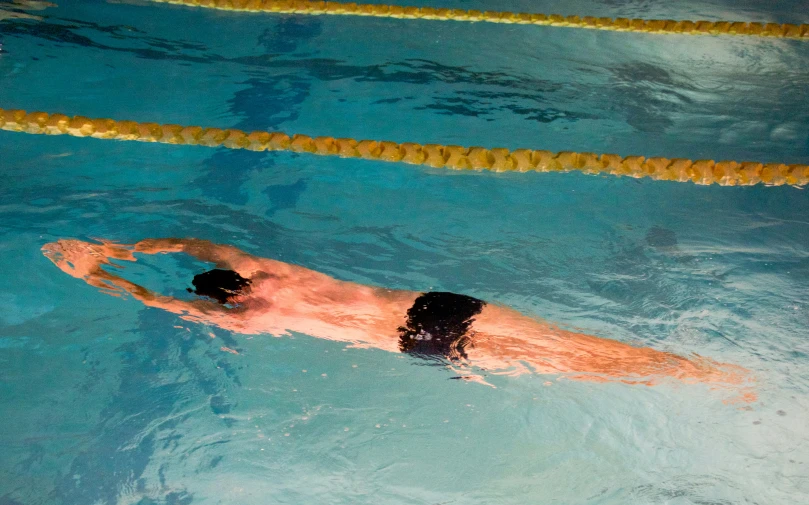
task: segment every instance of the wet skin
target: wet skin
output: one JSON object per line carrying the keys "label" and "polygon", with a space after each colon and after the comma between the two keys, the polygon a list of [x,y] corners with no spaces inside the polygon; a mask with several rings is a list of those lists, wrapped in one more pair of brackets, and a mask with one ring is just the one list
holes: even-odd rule
{"label": "wet skin", "polygon": [[[363,347],[399,352],[399,331],[408,310],[421,292],[387,289],[343,281],[303,267],[251,255],[231,246],[215,244],[204,240],[167,238],[143,240],[133,245],[62,240],[44,245],[42,253],[64,272],[113,295],[129,294],[146,305],[175,313],[187,320],[213,324],[236,333],[255,334],[264,333],[280,336],[295,332]],[[734,401],[751,402],[756,398],[748,371],[738,366],[720,363],[698,356],[688,358],[646,347],[636,347],[616,341],[564,330],[506,307],[489,303],[473,319],[468,336],[472,342],[465,348],[467,357],[450,356],[447,362],[467,379],[484,382],[474,370],[495,374],[552,374],[575,380],[612,381],[650,385],[673,379],[688,383],[710,383],[713,387],[734,389]],[[136,261],[133,253],[150,254],[185,253],[223,269],[232,270],[252,282],[226,306],[204,298],[188,301],[156,294],[102,268],[106,265],[116,267],[109,259]]]}

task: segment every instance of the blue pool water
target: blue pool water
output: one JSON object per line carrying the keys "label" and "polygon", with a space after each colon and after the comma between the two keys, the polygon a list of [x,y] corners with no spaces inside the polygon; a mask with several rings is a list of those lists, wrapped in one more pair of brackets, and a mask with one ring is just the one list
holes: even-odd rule
{"label": "blue pool water", "polygon": [[[0,504],[672,504],[794,504],[809,501],[809,198],[799,187],[728,188],[571,174],[460,173],[359,160],[0,133]],[[809,163],[809,42],[743,38],[677,37],[519,26],[338,17],[244,15],[131,1],[61,1],[38,21],[0,20],[0,107],[138,120],[415,142],[797,163]],[[312,338],[239,335],[105,294],[59,271],[39,251],[44,244],[61,238],[106,239],[129,243],[150,237],[201,237],[356,282],[419,291],[430,289],[467,293],[590,334],[685,355],[696,353],[749,368],[757,378],[758,401],[748,406],[725,404],[723,394],[698,385],[635,386],[571,381],[536,375],[486,377],[497,389],[450,379],[452,372],[401,355]],[[444,0],[409,4],[607,16],[809,22],[800,1],[544,1]],[[167,294],[182,294],[197,266],[179,256],[141,257],[126,275]]]}

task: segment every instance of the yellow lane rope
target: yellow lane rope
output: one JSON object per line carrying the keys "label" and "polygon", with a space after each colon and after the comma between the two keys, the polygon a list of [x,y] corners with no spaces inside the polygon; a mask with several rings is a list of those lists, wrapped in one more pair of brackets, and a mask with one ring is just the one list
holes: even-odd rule
{"label": "yellow lane rope", "polygon": [[89,118],[81,116],[69,117],[65,115],[0,109],[0,129],[33,134],[61,135],[184,145],[195,145],[259,151],[289,151],[321,155],[404,163],[457,170],[490,170],[496,172],[557,172],[578,171],[589,174],[605,174],[662,180],[731,186],[763,183],[769,185],[804,185],[809,183],[809,165],[770,163],[679,159],[570,152],[553,153],[541,150],[470,147],[451,145],[405,143],[344,138],[318,137],[261,131],[247,132],[235,129],[226,129]]}
{"label": "yellow lane rope", "polygon": [[300,0],[151,0],[155,2],[233,11],[290,14],[327,15],[346,15],[406,19],[450,20],[458,21],[522,24],[662,34],[727,35],[755,36],[797,39],[809,39],[809,24],[786,24],[747,22],[713,21],[657,20],[579,16],[574,15],[564,16],[556,14],[522,13],[405,6]]}

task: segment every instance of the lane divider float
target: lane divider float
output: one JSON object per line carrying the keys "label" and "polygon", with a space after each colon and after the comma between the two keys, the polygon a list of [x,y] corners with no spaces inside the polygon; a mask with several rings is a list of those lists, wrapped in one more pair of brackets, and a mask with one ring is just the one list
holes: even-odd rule
{"label": "lane divider float", "polygon": [[289,14],[362,16],[386,18],[440,20],[518,24],[660,34],[719,35],[751,36],[809,40],[809,24],[786,24],[754,22],[667,20],[617,18],[533,13],[521,13],[502,11],[486,11],[423,7],[300,0],[150,0],[154,2],[240,12]]}
{"label": "lane divider float", "polygon": [[191,145],[260,151],[287,151],[345,158],[359,158],[378,161],[396,162],[457,170],[487,170],[495,172],[564,172],[577,171],[589,174],[603,174],[660,180],[729,186],[764,184],[773,186],[788,185],[801,186],[809,183],[809,165],[795,164],[678,159],[579,152],[552,152],[543,150],[470,147],[454,145],[425,144],[310,136],[261,131],[247,132],[240,130],[91,118],[80,116],[0,109],[0,129],[31,134],[61,135],[182,145]]}

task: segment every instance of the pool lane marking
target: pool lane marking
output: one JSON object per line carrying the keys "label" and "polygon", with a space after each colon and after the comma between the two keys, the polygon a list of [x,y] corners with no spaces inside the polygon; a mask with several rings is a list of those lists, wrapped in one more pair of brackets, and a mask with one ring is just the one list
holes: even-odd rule
{"label": "pool lane marking", "polygon": [[551,14],[469,10],[441,8],[333,2],[297,0],[152,0],[153,2],[240,12],[284,14],[365,16],[370,17],[406,19],[447,20],[470,22],[482,22],[533,25],[658,34],[712,35],[735,35],[809,40],[809,24],[790,24],[729,21],[634,19]]}
{"label": "pool lane marking", "polygon": [[182,145],[193,145],[257,151],[289,151],[319,155],[403,163],[456,170],[487,170],[495,172],[578,172],[660,180],[729,186],[764,184],[774,186],[786,185],[801,186],[809,184],[809,165],[793,164],[679,159],[572,152],[552,152],[543,150],[470,147],[454,145],[424,144],[326,137],[314,137],[298,134],[290,136],[284,133],[260,131],[248,132],[240,130],[89,118],[80,116],[0,109],[0,129],[33,134],[61,135]]}

